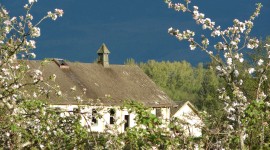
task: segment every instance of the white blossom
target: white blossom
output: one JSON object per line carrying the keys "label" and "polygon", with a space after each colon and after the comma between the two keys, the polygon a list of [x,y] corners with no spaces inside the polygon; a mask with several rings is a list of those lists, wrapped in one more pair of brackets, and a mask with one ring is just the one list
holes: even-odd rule
{"label": "white blossom", "polygon": [[56,96],[62,96],[62,92],[60,91],[59,90],[56,94],[58,95]]}
{"label": "white blossom", "polygon": [[186,12],[187,8],[185,7],[186,6],[180,3],[176,3],[174,6],[174,9],[177,11],[181,11]]}
{"label": "white blossom", "polygon": [[41,35],[40,32],[40,28],[36,27],[33,27],[31,30],[30,35],[31,33],[31,37],[36,38],[34,37],[39,37]]}
{"label": "white blossom", "polygon": [[206,38],[205,37],[202,41],[202,44],[207,46],[208,44],[209,46],[209,40]]}
{"label": "white blossom", "polygon": [[76,96],[75,99],[75,100],[80,101],[82,101],[82,98],[80,96]]}
{"label": "white blossom", "polygon": [[242,34],[246,29],[245,23],[240,22],[239,25],[240,26],[239,29]]}
{"label": "white blossom", "polygon": [[243,56],[243,54],[241,53],[239,54],[238,52],[235,56],[235,58],[239,60],[239,62],[243,63],[242,62],[244,61]]}
{"label": "white blossom", "polygon": [[210,55],[214,54],[213,53],[213,51],[205,51]]}
{"label": "white blossom", "polygon": [[198,6],[193,6],[194,10],[198,10]]}
{"label": "white blossom", "polygon": [[28,0],[29,4],[31,4],[35,2],[37,2],[37,0]]}
{"label": "white blossom", "polygon": [[38,146],[42,149],[44,149],[45,146],[42,144],[41,144]]}
{"label": "white blossom", "polygon": [[241,64],[244,60],[244,58],[239,58],[239,62],[241,62]]}
{"label": "white blossom", "polygon": [[248,70],[249,74],[251,74],[255,72],[255,69],[253,68],[249,68]]}
{"label": "white blossom", "polygon": [[47,16],[51,16],[52,14],[52,12],[50,11],[46,13],[49,15]]}
{"label": "white blossom", "polygon": [[11,21],[9,20],[5,20],[3,23],[6,25],[11,25]]}
{"label": "white blossom", "polygon": [[232,58],[228,57],[230,58],[227,58],[227,63],[228,65],[232,65]]}
{"label": "white blossom", "polygon": [[8,15],[8,11],[6,9],[2,8],[2,13],[3,11],[4,15]]}
{"label": "white blossom", "polygon": [[196,45],[194,44],[190,44],[190,50],[195,50],[196,49]]}
{"label": "white blossom", "polygon": [[261,59],[258,59],[260,60],[256,63],[260,66],[265,62]]}
{"label": "white blossom", "polygon": [[203,26],[201,27],[204,29],[208,29],[212,30],[214,28],[215,22],[212,22],[210,18],[205,18],[207,19],[203,19],[202,22]]}
{"label": "white blossom", "polygon": [[239,85],[242,85],[243,84],[243,80],[241,78],[239,81]]}
{"label": "white blossom", "polygon": [[76,91],[76,86],[74,86],[70,88],[72,91]]}
{"label": "white blossom", "polygon": [[252,49],[257,48],[259,45],[259,40],[255,38],[254,38],[252,39],[251,39],[248,41],[247,48]]}
{"label": "white blossom", "polygon": [[60,16],[58,17],[62,17],[64,13],[65,12],[61,9],[55,9],[55,13],[58,15]]}
{"label": "white blossom", "polygon": [[35,98],[37,97],[37,93],[35,91],[33,94],[34,99]]}
{"label": "white blossom", "polygon": [[34,40],[30,40],[28,41],[30,42],[26,41],[26,45],[29,46],[29,47],[34,49],[35,47],[36,49],[36,44],[35,46],[36,42]]}
{"label": "white blossom", "polygon": [[237,44],[235,41],[231,41],[230,44],[234,46],[238,45]]}
{"label": "white blossom", "polygon": [[238,70],[234,70],[234,76],[237,77],[239,76],[239,71]]}
{"label": "white blossom", "polygon": [[216,69],[219,71],[222,69],[221,66],[216,66]]}
{"label": "white blossom", "polygon": [[32,58],[36,58],[36,54],[34,53],[29,53],[29,56]]}
{"label": "white blossom", "polygon": [[33,16],[31,14],[27,14],[26,17],[31,20],[33,19]]}
{"label": "white blossom", "polygon": [[13,17],[9,20],[12,22],[16,21],[17,19],[17,17]]}
{"label": "white blossom", "polygon": [[25,3],[24,8],[27,9],[29,8],[27,3],[26,5]]}
{"label": "white blossom", "polygon": [[6,26],[4,29],[5,33],[8,33],[6,34],[10,33],[11,29],[11,27],[10,26]]}
{"label": "white blossom", "polygon": [[52,20],[56,20],[57,19],[57,15],[56,14],[52,14],[51,16]]}
{"label": "white blossom", "polygon": [[218,42],[215,46],[214,44],[214,48],[218,50],[227,50],[227,45],[222,43],[223,42]]}
{"label": "white blossom", "polygon": [[10,134],[9,132],[8,132],[6,132],[6,136],[8,136],[9,138]]}
{"label": "white blossom", "polygon": [[211,34],[211,36],[215,37],[216,36],[220,36],[221,34],[220,30],[214,30]]}

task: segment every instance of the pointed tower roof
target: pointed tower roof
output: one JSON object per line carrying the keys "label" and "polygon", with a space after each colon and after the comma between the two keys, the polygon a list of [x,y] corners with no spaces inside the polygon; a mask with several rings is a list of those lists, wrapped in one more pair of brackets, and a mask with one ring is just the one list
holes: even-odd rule
{"label": "pointed tower roof", "polygon": [[109,54],[110,52],[105,44],[103,43],[97,52],[98,54],[102,54],[106,53]]}

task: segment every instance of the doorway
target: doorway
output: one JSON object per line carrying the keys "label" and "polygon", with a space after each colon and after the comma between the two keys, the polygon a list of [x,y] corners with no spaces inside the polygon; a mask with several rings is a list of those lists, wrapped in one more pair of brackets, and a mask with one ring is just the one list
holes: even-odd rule
{"label": "doorway", "polygon": [[124,127],[124,131],[126,131],[126,130],[130,125],[130,118],[129,120],[130,116],[129,115],[125,115],[124,117],[125,121]]}

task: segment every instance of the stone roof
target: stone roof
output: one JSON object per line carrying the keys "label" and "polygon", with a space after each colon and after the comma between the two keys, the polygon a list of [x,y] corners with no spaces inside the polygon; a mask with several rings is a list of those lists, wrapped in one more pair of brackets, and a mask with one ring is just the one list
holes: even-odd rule
{"label": "stone roof", "polygon": [[[39,68],[43,73],[44,78],[48,78],[50,75],[55,74],[56,78],[55,82],[59,85],[64,97],[58,97],[53,94],[45,99],[49,104],[56,105],[75,105],[79,102],[73,98],[77,95],[82,95],[84,87],[87,93],[82,96],[84,100],[81,104],[90,105],[96,105],[102,104],[106,106],[118,106],[122,105],[124,101],[129,100],[135,100],[142,103],[146,106],[151,107],[170,107],[176,104],[141,70],[138,66],[132,65],[112,65],[108,68],[104,68],[102,65],[93,63],[65,62],[58,63],[55,61],[51,61],[45,65],[41,67],[41,61],[28,61],[29,66],[33,68]],[[73,87],[76,86],[76,91],[71,93],[71,87]],[[61,67],[62,63],[64,63],[65,67]]]}

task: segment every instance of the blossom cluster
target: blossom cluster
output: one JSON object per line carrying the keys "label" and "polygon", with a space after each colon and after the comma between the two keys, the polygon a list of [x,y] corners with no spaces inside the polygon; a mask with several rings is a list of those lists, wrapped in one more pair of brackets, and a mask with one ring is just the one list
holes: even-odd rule
{"label": "blossom cluster", "polygon": [[[34,21],[35,17],[30,13],[32,7],[38,0],[28,0],[28,4],[24,5],[26,11],[25,15],[14,17],[10,16],[8,11],[3,7],[0,8],[0,50],[0,109],[3,114],[6,114],[0,116],[1,120],[1,124],[0,139],[1,146],[5,149],[22,149],[34,143],[27,141],[24,143],[19,143],[25,141],[25,138],[21,141],[13,141],[13,139],[22,139],[23,132],[18,131],[14,132],[11,128],[12,125],[17,128],[24,129],[30,131],[34,134],[46,135],[53,130],[49,127],[44,128],[41,124],[44,123],[44,119],[37,117],[37,114],[43,115],[47,115],[44,109],[47,109],[43,105],[38,108],[34,108],[34,106],[29,106],[33,99],[37,99],[42,95],[47,94],[53,90],[43,77],[42,71],[38,68],[32,69],[26,62],[27,59],[36,57],[35,53],[32,50],[36,48],[36,43],[35,38],[41,37],[41,30],[39,26],[41,22],[48,18],[56,19],[55,17],[47,15],[38,21]],[[60,9],[56,9],[52,14],[62,18],[64,12]],[[43,85],[39,85],[37,84],[43,81]],[[47,143],[42,143],[40,148]],[[59,90],[56,87],[55,90]],[[53,124],[57,126],[57,123]],[[28,134],[23,136],[29,136]],[[32,112],[25,111],[27,110]]]}
{"label": "blossom cluster", "polygon": [[[261,58],[257,59],[255,64],[246,69],[242,69],[239,64],[242,64],[245,60],[243,51],[246,49],[255,49],[259,47],[260,43],[258,39],[249,35],[253,27],[253,21],[260,13],[262,6],[259,2],[254,12],[248,20],[241,21],[237,19],[233,19],[233,25],[224,29],[220,26],[216,26],[215,22],[208,18],[203,13],[199,12],[198,6],[193,6],[193,10],[189,8],[190,1],[183,3],[173,3],[172,0],[165,0],[165,2],[168,6],[176,11],[180,11],[190,13],[197,24],[203,27],[201,28],[211,31],[210,36],[222,39],[213,45],[213,48],[217,50],[214,52],[223,58],[220,58],[213,55],[213,51],[208,49],[209,39],[202,35],[201,42],[197,42],[194,40],[195,32],[184,32],[180,33],[178,29],[169,28],[168,33],[174,36],[179,40],[187,40],[190,44],[190,49],[193,50],[198,47],[207,53],[213,60],[217,62],[216,68],[217,74],[225,80],[226,86],[219,90],[220,98],[225,104],[224,110],[227,114],[228,123],[227,124],[228,133],[239,134],[240,139],[244,139],[244,131],[242,126],[245,115],[245,111],[251,104],[252,99],[248,99],[249,95],[245,92],[243,87],[245,80],[243,76],[253,79],[258,83],[255,97],[257,101],[265,101],[269,95],[262,88],[263,83],[267,80],[266,69],[267,71],[270,65],[270,61]],[[267,52],[267,58],[270,59],[270,45],[266,43],[265,48]]]}
{"label": "blossom cluster", "polygon": [[53,19],[51,20],[56,20],[58,16],[59,17],[62,17],[64,13],[63,10],[59,9],[55,9],[55,11],[53,14],[50,10],[47,14],[49,15],[47,16]]}

